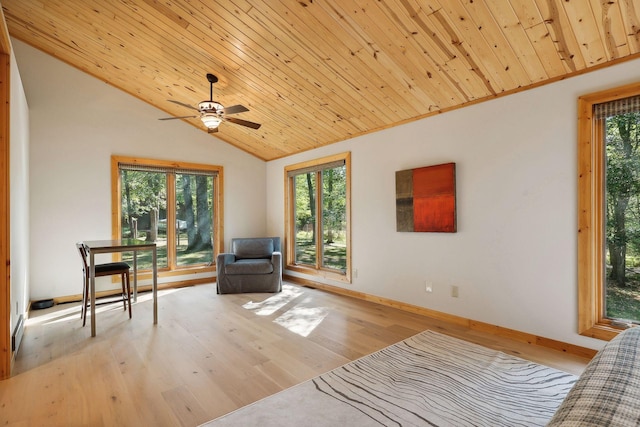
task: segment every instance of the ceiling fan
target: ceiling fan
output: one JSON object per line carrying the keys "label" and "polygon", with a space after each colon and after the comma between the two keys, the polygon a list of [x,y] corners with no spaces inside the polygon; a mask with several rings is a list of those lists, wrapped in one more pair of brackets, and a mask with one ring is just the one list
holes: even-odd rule
{"label": "ceiling fan", "polygon": [[168,120],[200,117],[203,123],[207,128],[209,133],[218,132],[218,127],[221,122],[225,121],[254,129],[259,129],[261,124],[256,123],[232,117],[227,117],[227,115],[240,113],[250,111],[242,105],[234,105],[229,107],[225,107],[221,104],[213,100],[213,84],[219,81],[215,75],[209,73],[205,76],[210,83],[210,95],[209,99],[199,103],[197,108],[185,103],[173,100],[168,101],[199,112],[199,116],[195,115],[161,118],[158,120]]}

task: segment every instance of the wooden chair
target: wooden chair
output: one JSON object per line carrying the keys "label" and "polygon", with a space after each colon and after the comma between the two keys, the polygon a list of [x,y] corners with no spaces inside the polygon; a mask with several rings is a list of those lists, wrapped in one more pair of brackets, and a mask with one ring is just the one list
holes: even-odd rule
{"label": "wooden chair", "polygon": [[[117,274],[121,276],[122,292],[122,300],[125,312],[128,305],[129,317],[132,318],[131,303],[130,280],[130,266],[124,262],[113,262],[111,263],[97,264],[95,267],[95,277],[109,276]],[[87,308],[90,301],[89,297],[90,287],[90,271],[87,259],[87,249],[81,241],[75,244],[82,259],[84,281],[83,292],[83,297],[81,315],[84,327],[86,323]],[[115,301],[110,301],[100,304],[111,303]]]}

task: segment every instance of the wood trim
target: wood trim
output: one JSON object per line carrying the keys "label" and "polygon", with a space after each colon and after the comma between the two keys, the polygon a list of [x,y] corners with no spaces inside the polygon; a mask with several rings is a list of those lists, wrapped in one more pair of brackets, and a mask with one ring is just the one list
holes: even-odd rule
{"label": "wood trim", "polygon": [[[212,278],[201,278],[199,279],[187,280],[172,282],[169,284],[158,284],[158,290],[174,289],[212,283]],[[59,297],[54,297],[53,300],[55,304],[78,302],[82,301],[82,294],[76,294],[74,295],[70,295]],[[121,291],[117,288],[112,290],[96,291],[96,298],[121,295]],[[152,285],[140,285],[138,288],[138,292],[148,292],[152,291]]]}
{"label": "wood trim", "polygon": [[292,211],[293,207],[291,201],[293,198],[293,190],[291,185],[289,185],[289,179],[286,168],[284,168],[283,195],[283,200],[284,204],[283,208],[284,218],[284,237],[281,249],[283,253],[283,262],[285,267],[289,264],[290,254],[291,253],[290,248],[293,244],[289,238],[292,233],[291,230],[292,225],[290,219],[292,216]]}
{"label": "wood trim", "polygon": [[142,166],[146,166],[150,165],[159,167],[163,167],[177,169],[183,169],[202,170],[221,173],[222,167],[217,165],[204,164],[188,162],[156,159],[134,157],[113,155],[111,159],[116,161],[116,168],[118,163],[134,164],[138,164]]}
{"label": "wood trim", "polygon": [[[199,266],[187,267],[177,267],[174,271],[167,268],[160,269],[159,267],[157,274],[158,280],[165,278],[180,276],[186,276],[198,274],[212,273],[216,271],[215,265],[197,265]],[[138,280],[152,280],[152,273],[151,269],[138,270]],[[112,278],[112,283],[119,283],[119,279],[117,276]],[[211,276],[213,279],[215,276]]]}
{"label": "wood trim", "polygon": [[604,318],[604,266],[602,260],[604,244],[604,161],[604,151],[601,143],[604,139],[604,128],[593,121],[593,105],[640,94],[640,82],[583,96],[578,99],[578,267],[578,332],[582,335],[605,340],[610,340],[622,330],[611,326],[610,322]]}
{"label": "wood trim", "polygon": [[[177,242],[176,230],[174,224],[176,224],[176,217],[175,206],[170,209],[167,205],[166,214],[167,224],[166,230],[167,250],[167,264],[169,271],[173,271],[177,265],[177,250],[173,244],[169,245],[168,242]],[[166,192],[167,204],[172,200],[176,202],[175,179],[175,174],[168,174],[166,181]]]}
{"label": "wood trim", "polygon": [[[196,274],[211,273],[215,272],[216,270],[215,266],[211,265],[211,266],[182,267],[172,270],[165,269],[162,271],[158,271],[158,279],[167,278],[167,277],[184,276]],[[138,280],[152,280],[152,273],[150,269],[148,270],[142,270],[138,272]],[[116,277],[115,282],[120,282]],[[215,276],[212,276],[208,279],[210,280]],[[172,283],[180,283],[178,282],[169,282]]]}
{"label": "wood trim", "polygon": [[11,47],[8,29],[2,8],[0,6],[0,53],[10,55],[11,53]]}
{"label": "wood trim", "polygon": [[13,356],[11,349],[11,293],[10,270],[10,141],[10,64],[11,47],[9,36],[3,11],[0,7],[0,172],[0,218],[3,218],[0,222],[0,380],[10,378]]}
{"label": "wood trim", "polygon": [[0,234],[0,370],[0,379],[10,378],[12,361],[11,340],[11,293],[10,270],[10,151],[10,132],[9,128],[10,122],[10,55],[0,52],[0,191]]}
{"label": "wood trim", "polygon": [[351,283],[349,278],[345,275],[338,273],[334,271],[320,268],[314,268],[309,266],[299,265],[288,265],[285,267],[289,270],[319,278],[323,278],[329,280],[346,283]]}
{"label": "wood trim", "polygon": [[[315,264],[315,269],[310,269],[312,275],[316,275],[322,271],[322,266],[321,268],[322,260],[321,243],[323,240],[323,230],[322,225],[324,217],[322,196],[323,192],[322,171],[317,171],[313,173],[316,185],[315,192],[315,205],[316,203],[315,211],[316,215],[315,222],[315,230],[316,242],[315,247],[316,251]],[[297,265],[289,267],[298,267]]]}
{"label": "wood trim", "polygon": [[597,352],[596,350],[548,338],[495,325],[468,319],[469,324],[468,326],[472,329],[511,339],[521,342],[553,349],[586,358],[592,358]]}
{"label": "wood trim", "polygon": [[470,319],[433,310],[386,298],[316,282],[288,275],[284,275],[286,280],[297,284],[363,300],[391,307],[443,321],[475,330],[510,339],[520,342],[552,349],[587,358],[591,358],[596,354],[597,350],[562,342],[515,330]]}
{"label": "wood trim", "polygon": [[[285,204],[284,208],[285,218],[285,235],[283,248],[286,268],[301,273],[346,283],[352,283],[351,232],[351,152],[343,152],[333,155],[285,166],[284,171],[284,184]],[[294,207],[291,202],[294,197],[294,190],[292,185],[290,185],[292,178],[288,176],[289,172],[312,167],[318,166],[342,160],[344,160],[346,169],[346,187],[345,191],[346,205],[346,214],[347,222],[346,229],[347,249],[346,270],[344,275],[330,270],[320,268],[319,256],[316,262],[316,268],[304,266],[296,265],[294,257],[295,252],[294,241],[291,237],[295,232],[295,225],[291,220],[294,213]],[[317,196],[321,193],[321,188],[316,188],[316,201],[321,199]],[[320,230],[320,221],[316,221],[317,230]]]}
{"label": "wood trim", "polygon": [[121,204],[119,198],[122,192],[121,183],[119,178],[118,163],[117,157],[111,156],[111,209],[112,239],[116,240],[120,238],[121,230],[119,218],[121,217]]}
{"label": "wood trim", "polygon": [[345,191],[346,203],[346,215],[347,221],[346,228],[347,248],[348,248],[346,260],[346,283],[352,283],[352,267],[351,228],[352,219],[351,216],[351,199],[352,201],[351,192],[351,153],[347,152],[344,160],[347,172],[346,175],[346,187]]}
{"label": "wood trim", "polygon": [[345,160],[350,157],[350,152],[343,152],[320,158],[309,160],[286,166],[285,166],[284,170],[286,175],[289,172],[310,167],[319,166],[329,163],[336,162],[336,161]]}
{"label": "wood trim", "polygon": [[218,236],[218,238],[214,239],[214,257],[213,261],[214,265],[214,269],[217,262],[217,255],[224,252],[224,175],[224,170],[223,166],[218,166],[218,173],[217,177],[214,181],[214,196],[217,201],[213,207],[213,211],[214,219],[213,217],[214,236]]}

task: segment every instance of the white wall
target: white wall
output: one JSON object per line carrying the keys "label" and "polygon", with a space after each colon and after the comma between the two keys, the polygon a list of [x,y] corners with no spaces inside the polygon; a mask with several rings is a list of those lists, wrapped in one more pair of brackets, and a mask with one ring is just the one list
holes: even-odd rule
{"label": "white wall", "polygon": [[224,228],[225,244],[232,237],[263,235],[266,229],[265,162],[234,148],[212,136],[181,121],[158,121],[165,113],[21,42],[13,40],[16,55],[29,105],[31,146],[30,153],[30,181],[31,287],[30,298],[34,300],[81,294],[80,260],[74,243],[83,240],[111,238],[111,218],[110,155],[120,155],[220,165],[224,166]]}
{"label": "white wall", "polygon": [[26,313],[29,300],[29,168],[28,160],[29,148],[29,125],[28,108],[20,74],[13,54],[11,55],[10,82],[10,231],[10,248],[11,264],[10,268],[11,284],[10,330],[13,331],[20,315]]}
{"label": "white wall", "polygon": [[[284,235],[283,198],[283,169],[285,165],[344,151],[352,151],[352,261],[359,274],[353,284],[327,283],[537,335],[598,349],[603,342],[577,335],[577,99],[580,95],[637,81],[640,61],[636,60],[527,91],[446,113],[269,163],[267,167],[267,223],[269,235]],[[457,169],[457,207],[458,233],[452,234],[395,232],[395,171],[455,161]],[[450,297],[450,285],[459,285],[459,298]],[[425,293],[425,279],[434,283],[434,293]]]}

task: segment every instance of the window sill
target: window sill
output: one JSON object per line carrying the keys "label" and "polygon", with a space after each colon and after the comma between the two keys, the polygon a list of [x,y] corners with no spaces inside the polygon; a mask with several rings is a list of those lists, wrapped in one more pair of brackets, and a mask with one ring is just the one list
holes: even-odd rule
{"label": "window sill", "polygon": [[590,328],[580,332],[580,335],[589,337],[608,341],[612,339],[625,329],[623,329],[614,327],[607,323],[597,323]]}
{"label": "window sill", "polygon": [[286,266],[286,269],[292,271],[312,276],[349,284],[351,283],[351,277],[346,273],[339,273],[334,271],[328,270],[319,270],[314,268],[298,265],[294,265],[290,264]]}
{"label": "window sill", "polygon": [[[209,265],[205,266],[183,267],[178,268],[174,270],[162,269],[158,268],[158,277],[161,278],[165,277],[182,276],[187,276],[192,274],[196,274],[212,272],[216,271],[215,265]],[[138,270],[138,280],[152,279],[152,274],[151,270]]]}

